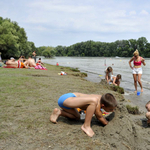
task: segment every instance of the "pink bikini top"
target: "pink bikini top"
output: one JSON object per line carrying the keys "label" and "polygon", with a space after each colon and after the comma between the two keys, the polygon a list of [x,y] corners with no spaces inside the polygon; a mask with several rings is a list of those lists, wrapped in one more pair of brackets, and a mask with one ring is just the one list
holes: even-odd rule
{"label": "pink bikini top", "polygon": [[134,57],[134,63],[133,61],[134,66],[140,66],[141,64],[141,58],[140,56],[140,61],[136,62]]}

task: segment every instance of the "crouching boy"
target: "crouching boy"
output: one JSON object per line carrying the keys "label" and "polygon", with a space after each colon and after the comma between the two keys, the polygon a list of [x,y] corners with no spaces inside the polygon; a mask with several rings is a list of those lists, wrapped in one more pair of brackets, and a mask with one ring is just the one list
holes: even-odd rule
{"label": "crouching boy", "polygon": [[101,109],[103,109],[107,112],[113,112],[117,105],[116,99],[115,98],[112,94],[108,93],[104,94],[105,95],[87,94],[79,93],[73,92],[75,93],[68,93],[61,96],[58,100],[58,104],[61,108],[62,109],[55,108],[53,111],[51,116],[50,117],[50,121],[54,123],[57,123],[57,120],[59,116],[61,116],[69,118],[78,120],[80,119],[80,115],[76,108],[79,108],[83,110],[86,110],[86,114],[84,123],[81,127],[82,130],[90,137],[91,137],[95,134],[94,133],[91,127],[91,121],[94,113],[96,117],[103,125],[107,125],[108,123],[108,121],[103,117]]}

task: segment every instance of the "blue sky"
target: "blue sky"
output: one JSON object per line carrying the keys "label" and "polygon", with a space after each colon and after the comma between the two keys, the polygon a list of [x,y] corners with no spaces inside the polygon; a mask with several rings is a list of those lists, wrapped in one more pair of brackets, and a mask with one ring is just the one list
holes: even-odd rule
{"label": "blue sky", "polygon": [[120,40],[137,39],[141,37],[145,37],[150,43],[150,4],[149,0],[106,0],[108,1],[100,0],[4,0],[0,0],[0,16],[4,18],[9,18],[13,21],[17,22],[19,26],[24,28],[26,32],[29,41],[34,42],[36,47],[43,46],[52,46],[56,47],[57,45],[68,46],[80,42],[89,40],[105,42],[115,42],[116,40]]}

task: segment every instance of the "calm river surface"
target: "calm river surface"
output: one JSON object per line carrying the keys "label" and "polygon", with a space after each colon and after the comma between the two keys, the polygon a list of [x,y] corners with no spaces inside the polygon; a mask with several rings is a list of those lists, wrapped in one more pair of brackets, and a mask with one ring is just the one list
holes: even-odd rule
{"label": "calm river surface", "polygon": [[[146,66],[141,67],[143,68],[142,82],[144,91],[140,96],[138,96],[135,94],[134,93],[135,88],[134,88],[132,72],[131,68],[130,68],[128,63],[131,58],[120,58],[122,57],[117,58],[111,57],[113,58],[95,57],[55,57],[51,59],[47,59],[43,57],[40,58],[42,58],[42,62],[49,64],[56,65],[57,61],[58,62],[60,66],[65,66],[74,68],[78,68],[81,72],[86,72],[88,75],[89,76],[85,79],[92,81],[93,82],[99,82],[106,77],[105,76],[104,70],[109,66],[111,66],[113,69],[113,73],[114,75],[121,74],[122,76],[122,78],[120,86],[124,88],[125,90],[125,95],[124,93],[125,98],[129,98],[130,100],[134,99],[132,100],[137,103],[141,106],[144,107],[145,103],[150,100],[150,58],[145,58]],[[138,91],[140,91],[140,87],[138,84]]]}

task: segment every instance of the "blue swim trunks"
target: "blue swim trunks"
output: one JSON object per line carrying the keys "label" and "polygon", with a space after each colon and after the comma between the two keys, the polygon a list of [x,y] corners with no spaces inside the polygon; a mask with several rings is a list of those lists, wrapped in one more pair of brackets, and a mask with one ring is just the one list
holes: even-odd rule
{"label": "blue swim trunks", "polygon": [[72,93],[68,93],[63,95],[58,99],[58,105],[63,108],[68,109],[72,109],[68,107],[66,107],[64,106],[63,103],[66,99],[71,97],[75,97],[77,96]]}

